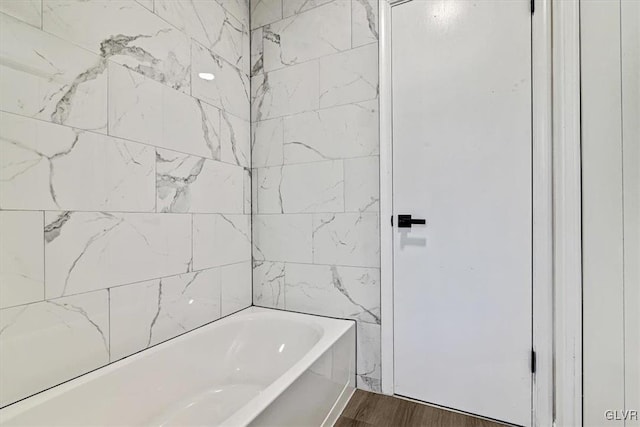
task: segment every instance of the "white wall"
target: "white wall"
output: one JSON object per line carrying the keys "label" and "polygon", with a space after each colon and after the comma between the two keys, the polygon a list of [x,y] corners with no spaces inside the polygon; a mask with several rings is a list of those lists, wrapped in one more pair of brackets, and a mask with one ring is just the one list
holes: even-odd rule
{"label": "white wall", "polygon": [[634,1],[582,0],[581,5],[582,135],[583,240],[584,426],[620,425],[639,426],[639,421],[606,420],[605,410],[617,410],[619,418],[623,409],[640,411],[639,374],[640,354],[638,350],[640,324],[637,312],[640,302],[638,266],[640,237],[638,201],[640,192],[638,169],[640,165],[639,100],[639,44],[640,4]]}
{"label": "white wall", "polygon": [[251,0],[252,51],[252,105],[254,208],[253,234],[254,242],[254,305],[357,320],[358,386],[369,390],[380,391],[380,305],[378,80],[378,0]]}
{"label": "white wall", "polygon": [[[0,357],[0,407],[251,305],[249,62],[249,12],[246,0],[192,2],[167,0],[65,2],[54,0],[1,0],[0,5]],[[199,72],[214,73],[215,81],[200,80]]]}

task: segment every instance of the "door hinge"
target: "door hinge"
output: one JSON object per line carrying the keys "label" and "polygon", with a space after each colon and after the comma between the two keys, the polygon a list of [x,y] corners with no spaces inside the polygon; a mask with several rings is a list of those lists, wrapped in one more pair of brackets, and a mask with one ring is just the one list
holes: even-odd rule
{"label": "door hinge", "polygon": [[391,215],[390,220],[391,225],[393,228],[393,215]]}
{"label": "door hinge", "polygon": [[536,372],[536,354],[535,350],[532,349],[531,352],[531,371],[534,375]]}
{"label": "door hinge", "polygon": [[530,5],[531,13],[533,16],[535,9],[535,0],[530,0]]}

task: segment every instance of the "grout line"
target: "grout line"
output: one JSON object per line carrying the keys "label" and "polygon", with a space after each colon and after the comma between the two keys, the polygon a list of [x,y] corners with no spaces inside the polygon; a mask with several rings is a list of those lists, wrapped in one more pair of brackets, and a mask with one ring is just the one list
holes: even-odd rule
{"label": "grout line", "polygon": [[140,284],[146,282],[172,278],[188,274],[197,273],[214,270],[246,263],[250,263],[250,260],[244,260],[200,269],[191,271],[172,274],[135,281],[122,284],[118,284],[91,290],[59,296],[42,300],[33,301],[11,306],[3,307],[0,311],[7,309],[26,306],[34,304],[52,301],[56,301],[65,298],[72,297],[94,293],[117,288]]}
{"label": "grout line", "polygon": [[[355,47],[351,47],[322,55],[302,61],[291,64],[279,66],[277,68],[273,68],[269,70],[264,69],[265,74],[279,71],[284,70],[314,61],[324,59],[328,57],[336,55],[345,54],[351,51],[371,46],[371,45],[379,43],[378,39]],[[377,50],[375,55],[378,55]]]}
{"label": "grout line", "polygon": [[378,116],[379,103],[378,99],[379,97],[377,93],[376,93],[375,97],[363,100],[356,101],[340,104],[333,105],[325,107],[321,107],[316,109],[306,110],[277,116],[262,118],[264,119],[254,122],[256,123],[260,123],[271,120],[288,118],[293,117],[304,114],[315,113],[327,110],[336,109],[340,107],[353,106],[357,106],[364,109],[369,109],[365,106],[360,105],[362,104],[376,102],[376,108],[374,112],[377,120]]}
{"label": "grout line", "polygon": [[[78,128],[41,119],[18,114],[17,113],[0,109],[0,113],[7,114],[18,117],[45,123],[54,126],[59,126],[71,129],[77,130],[83,133],[89,133],[98,136],[111,138],[134,144],[136,144],[157,149],[169,151],[189,156],[196,157],[210,161],[216,162],[227,165],[234,166],[240,168],[244,168],[244,166],[210,157],[203,156],[200,154],[189,153],[172,148],[166,148],[145,142],[138,141],[123,137],[107,133],[101,133],[94,130]],[[212,105],[208,104],[204,101],[200,100],[202,102],[222,112],[222,110]],[[248,121],[225,111],[226,113],[246,122]]]}

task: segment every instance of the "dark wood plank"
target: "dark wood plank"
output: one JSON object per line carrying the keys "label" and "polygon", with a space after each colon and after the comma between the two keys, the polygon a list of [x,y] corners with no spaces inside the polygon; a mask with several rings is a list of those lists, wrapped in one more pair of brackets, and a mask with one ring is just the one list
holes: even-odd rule
{"label": "dark wood plank", "polygon": [[342,416],[335,422],[334,427],[375,427],[375,425],[360,421],[350,418]]}
{"label": "dark wood plank", "polygon": [[399,398],[356,390],[336,424],[337,427],[448,427],[502,427],[504,425],[479,418],[462,414]]}

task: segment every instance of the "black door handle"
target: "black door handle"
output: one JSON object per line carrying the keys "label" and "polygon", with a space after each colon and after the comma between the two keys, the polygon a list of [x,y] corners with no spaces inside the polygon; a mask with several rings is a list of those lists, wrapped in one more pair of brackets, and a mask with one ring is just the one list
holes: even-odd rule
{"label": "black door handle", "polygon": [[413,224],[426,224],[426,223],[425,219],[412,219],[412,217],[409,213],[409,215],[404,214],[406,215],[398,215],[398,228],[411,228]]}

